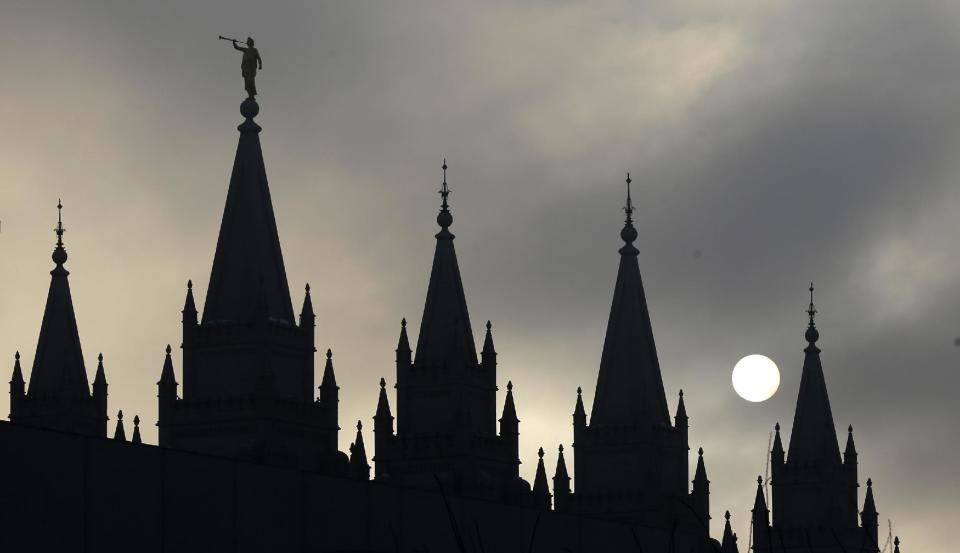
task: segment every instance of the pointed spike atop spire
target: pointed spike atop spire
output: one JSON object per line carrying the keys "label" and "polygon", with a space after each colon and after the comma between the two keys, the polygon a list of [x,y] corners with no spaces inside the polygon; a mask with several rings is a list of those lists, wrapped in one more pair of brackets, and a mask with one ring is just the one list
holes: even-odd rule
{"label": "pointed spike atop spire", "polygon": [[309,282],[305,286],[305,293],[300,316],[300,322],[301,326],[314,324],[313,323],[315,319],[315,314],[312,302],[310,287]]}
{"label": "pointed spike atop spire", "polygon": [[507,387],[508,391],[512,391],[513,387],[512,382],[512,380],[508,380]]}
{"label": "pointed spike atop spire", "polygon": [[703,484],[709,484],[709,480],[707,478],[703,453],[703,449],[701,446],[698,450],[698,458],[694,480],[693,480],[695,488]]}
{"label": "pointed spike atop spire", "polygon": [[626,224],[632,224],[632,219],[633,207],[631,195],[631,185],[632,181],[629,172],[627,172],[626,182],[627,188],[626,204],[624,208],[626,215]]}
{"label": "pointed spike atop spire", "polygon": [[121,441],[126,441],[125,433],[123,423],[123,414],[121,409],[117,415],[117,422],[114,436],[114,440]]}
{"label": "pointed spike atop spire", "polygon": [[675,424],[679,426],[689,420],[688,419],[687,413],[685,408],[684,395],[682,388],[679,392],[679,396],[677,409],[675,417]]}
{"label": "pointed spike atop spire", "polygon": [[899,536],[895,536],[894,541],[894,553],[900,553],[900,548],[899,550],[900,542]]}
{"label": "pointed spike atop spire", "polygon": [[182,322],[195,324],[197,321],[197,311],[194,298],[192,280],[188,280],[186,295],[182,312],[183,318]]}
{"label": "pointed spike atop spire", "polygon": [[386,383],[385,379],[382,376],[379,383],[381,389],[385,389]]}
{"label": "pointed spike atop spire", "polygon": [[98,353],[98,364],[93,385],[93,391],[94,395],[101,395],[105,397],[106,393],[107,382],[105,376],[105,371],[103,363],[103,353]]}
{"label": "pointed spike atop spire", "polygon": [[781,456],[784,452],[780,432],[780,426],[779,422],[775,424],[775,430],[774,441],[773,446],[771,451],[774,455]]}
{"label": "pointed spike atop spire", "polygon": [[844,454],[845,458],[850,458],[850,456],[855,456],[856,452],[853,434],[853,430],[852,425],[848,425],[848,433],[846,445]]}
{"label": "pointed spike atop spire", "polygon": [[636,240],[638,234],[633,225],[633,218],[632,216],[634,209],[631,196],[630,184],[632,183],[628,172],[626,181],[627,185],[627,201],[624,209],[626,216],[624,227],[621,232],[621,237],[626,244],[620,250],[621,255],[635,255],[640,252],[631,244]]}
{"label": "pointed spike atop spire", "polygon": [[139,416],[136,414],[133,420],[134,425],[134,429],[132,438],[131,442],[137,444],[141,444],[142,442],[139,426],[140,420]]}
{"label": "pointed spike atop spire", "polygon": [[725,522],[720,552],[721,553],[738,553],[738,549],[736,543],[736,536],[732,530],[730,521],[731,517],[729,510],[724,513]]}
{"label": "pointed spike atop spire", "polygon": [[407,324],[406,319],[402,317],[401,324],[401,329],[396,352],[398,355],[398,361],[409,362],[409,355],[411,352],[408,336],[406,328]]}
{"label": "pointed spike atop spire", "polygon": [[489,319],[486,323],[486,332],[483,346],[481,354],[485,363],[495,363],[495,359],[496,353],[492,336],[492,325]]}
{"label": "pointed spike atop spire", "polygon": [[63,242],[63,235],[66,229],[64,227],[62,221],[62,204],[58,199],[58,220],[57,225],[54,230],[57,237],[56,247],[52,255],[52,259],[56,265],[58,269],[62,269],[62,266],[66,261],[68,257]]}
{"label": "pointed spike atop spire", "polygon": [[577,391],[577,396],[575,410],[574,415],[575,421],[575,425],[581,422],[585,423],[586,417],[582,396],[582,388],[578,386]]}
{"label": "pointed spike atop spire", "polygon": [[21,390],[25,381],[23,377],[22,372],[20,361],[20,355],[18,350],[15,354],[15,362],[12,377],[10,383],[12,385],[17,385],[21,387]]}
{"label": "pointed spike atop spire", "polygon": [[878,513],[876,507],[872,485],[872,479],[868,478],[867,481],[867,489],[864,500],[863,509],[861,513],[862,526],[867,527],[876,527],[878,523]]}
{"label": "pointed spike atop spire", "polygon": [[807,311],[809,318],[808,329],[806,330],[805,337],[811,347],[814,347],[815,342],[819,339],[819,333],[815,325],[815,316],[817,311],[814,305],[813,295],[814,289],[813,282],[811,282],[809,290],[810,294],[810,302]]}
{"label": "pointed spike atop spire", "polygon": [[554,482],[554,490],[557,495],[560,495],[561,491],[561,487],[566,486],[562,493],[569,493],[569,484],[570,478],[566,467],[564,455],[563,453],[564,449],[561,443],[558,448],[558,456],[555,474],[553,478]]}
{"label": "pointed spike atop spire", "polygon": [[731,517],[729,510],[726,510],[725,515],[724,514],[725,519],[729,522],[729,521]]}
{"label": "pointed spike atop spire", "polygon": [[442,198],[441,207],[440,212],[437,217],[437,223],[442,229],[440,235],[450,234],[447,229],[452,223],[452,216],[450,213],[449,208],[448,197],[451,193],[447,182],[446,173],[448,167],[445,158],[442,166],[443,174],[443,180],[441,189],[439,192]]}
{"label": "pointed spike atop spire", "polygon": [[165,349],[165,356],[162,368],[161,377],[157,384],[161,387],[161,396],[164,392],[164,388],[169,393],[176,394],[176,389],[177,383],[175,379],[174,369],[171,355],[172,349],[168,343]]}
{"label": "pointed spike atop spire", "polygon": [[364,481],[369,480],[370,472],[370,467],[368,463],[362,433],[362,423],[358,419],[357,424],[357,432],[355,441],[350,447],[349,469],[352,477],[358,480]]}
{"label": "pointed spike atop spire", "polygon": [[541,460],[544,456],[544,451],[542,447],[540,447],[538,451],[538,456]]}

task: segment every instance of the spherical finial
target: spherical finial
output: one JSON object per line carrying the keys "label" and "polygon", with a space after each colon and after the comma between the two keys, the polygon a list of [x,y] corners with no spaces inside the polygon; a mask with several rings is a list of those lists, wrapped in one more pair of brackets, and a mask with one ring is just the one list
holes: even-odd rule
{"label": "spherical finial", "polygon": [[140,419],[138,415],[135,415],[134,420],[133,418],[134,427],[139,426],[140,420]]}
{"label": "spherical finial", "polygon": [[172,349],[170,344],[167,344],[166,348],[165,349],[167,355],[169,356],[171,353]]}
{"label": "spherical finial", "polygon": [[637,230],[632,226],[632,223],[628,223],[621,231],[621,237],[624,242],[629,244],[635,241],[638,236]]}
{"label": "spherical finial", "polygon": [[704,452],[702,447],[701,446],[698,450],[698,455],[702,457]]}
{"label": "spherical finial", "polygon": [[452,225],[452,214],[445,208],[437,215],[437,222],[439,226],[445,229]]}
{"label": "spherical finial", "polygon": [[54,251],[51,257],[54,263],[58,265],[62,265],[66,262],[68,257],[66,251],[62,246],[58,246]]}
{"label": "spherical finial", "polygon": [[247,119],[251,119],[255,117],[259,112],[259,106],[255,100],[252,97],[248,97],[242,102],[240,110],[242,115]]}
{"label": "spherical finial", "polygon": [[817,342],[819,338],[819,333],[815,326],[812,326],[812,322],[808,328],[805,333],[805,339],[811,344]]}
{"label": "spherical finial", "polygon": [[19,361],[20,359],[20,355],[19,351],[16,351],[15,354],[15,360]]}

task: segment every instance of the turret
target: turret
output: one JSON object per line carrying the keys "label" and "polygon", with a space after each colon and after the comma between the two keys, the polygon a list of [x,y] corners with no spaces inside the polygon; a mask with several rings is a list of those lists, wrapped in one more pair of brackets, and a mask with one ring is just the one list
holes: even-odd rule
{"label": "turret", "polygon": [[405,370],[408,369],[411,363],[411,351],[406,328],[407,324],[406,319],[402,317],[401,324],[401,329],[396,350],[396,362],[398,373],[399,375],[401,370]]}
{"label": "turret", "polygon": [[370,466],[368,463],[362,433],[362,423],[358,419],[357,424],[357,432],[355,441],[350,446],[349,473],[351,478],[362,481],[368,481],[370,476]]}
{"label": "turret", "polygon": [[698,459],[695,476],[692,482],[691,503],[694,511],[702,523],[704,527],[709,528],[710,515],[709,514],[709,486],[710,482],[707,478],[703,454],[702,446],[698,451]]}
{"label": "turret", "polygon": [[510,457],[511,461],[515,461],[516,465],[514,469],[515,475],[519,474],[519,421],[517,414],[512,391],[513,388],[512,381],[508,381],[507,386],[507,392],[501,418],[499,419],[500,427],[500,439],[506,442],[510,450]]}
{"label": "turret", "polygon": [[94,411],[98,426],[97,435],[103,436],[107,436],[107,398],[108,394],[107,390],[108,386],[105,376],[105,372],[103,364],[103,356],[101,352],[98,355],[98,365],[92,387],[92,398],[95,406]]}
{"label": "turret", "polygon": [[543,460],[544,454],[542,446],[538,451],[539,458],[534,483],[532,490],[534,505],[537,508],[544,510],[550,510],[550,505],[551,497]]}
{"label": "turret", "polygon": [[17,422],[17,415],[25,394],[25,384],[20,363],[20,355],[18,350],[15,354],[15,363],[10,383],[10,410],[9,419],[13,422]]}
{"label": "turret", "polygon": [[582,398],[582,388],[578,386],[577,391],[577,396],[575,410],[573,414],[574,436],[574,444],[575,448],[579,437],[586,428],[586,423],[587,419]]}
{"label": "turret", "polygon": [[872,548],[878,544],[878,511],[877,513],[872,486],[872,480],[868,478],[867,483],[867,489],[861,515],[861,525],[868,538],[868,542]]}
{"label": "turret", "polygon": [[757,477],[757,488],[754,505],[752,511],[752,516],[753,542],[755,551],[760,551],[769,550],[770,544],[769,510],[768,510],[763,490],[763,480],[761,476]]}
{"label": "turret", "polygon": [[123,424],[123,414],[121,409],[117,416],[117,422],[114,435],[114,440],[119,441],[126,441],[125,431]]}
{"label": "turret", "polygon": [[131,441],[131,443],[137,444],[141,444],[142,442],[139,426],[140,420],[139,416],[136,414],[133,420],[134,426],[133,435]]}
{"label": "turret", "polygon": [[497,353],[494,347],[492,335],[492,325],[489,319],[486,323],[486,331],[485,338],[481,355],[481,365],[487,370],[495,370],[496,366],[496,359]]}
{"label": "turret", "polygon": [[849,425],[846,446],[843,455],[843,471],[846,477],[844,484],[847,496],[844,506],[843,514],[846,523],[852,526],[857,526],[857,511],[856,507],[858,492],[858,463],[857,454],[854,441],[852,425]]}
{"label": "turret", "polygon": [[188,280],[186,296],[182,313],[182,323],[185,328],[197,325],[198,318],[198,314],[195,303],[192,287],[192,280]]}
{"label": "turret", "polygon": [[725,512],[725,525],[721,545],[720,553],[739,553],[737,543],[737,536],[732,531],[730,520],[731,516],[729,510]]}
{"label": "turret", "polygon": [[[324,415],[328,426],[335,429],[339,429],[338,415],[339,389],[336,380],[332,360],[332,350],[328,348],[326,354],[326,361],[320,386],[318,387],[319,391],[319,403],[324,411]],[[331,451],[336,451],[337,432],[331,432],[330,437],[331,442],[329,445]]]}
{"label": "turret", "polygon": [[[380,389],[378,403],[374,420],[375,446],[375,455],[374,459],[376,472],[375,473],[377,479],[381,478],[387,474],[383,462],[387,457],[387,451],[390,445],[394,435],[394,418],[391,411],[387,394],[385,389],[386,385],[385,378],[380,378]],[[377,456],[382,455],[381,462],[377,462]]]}
{"label": "turret", "polygon": [[672,462],[677,468],[676,474],[677,478],[677,489],[682,490],[683,494],[687,493],[689,477],[689,463],[688,459],[689,451],[689,421],[685,407],[684,396],[682,388],[679,392],[679,398],[676,413],[674,418],[675,428],[681,435],[681,448]]}
{"label": "turret", "polygon": [[300,316],[300,325],[302,329],[309,330],[312,336],[312,330],[315,325],[315,314],[313,308],[309,282],[305,286],[305,294]]}
{"label": "turret", "polygon": [[571,478],[569,477],[563,454],[563,445],[561,444],[558,449],[558,458],[554,477],[553,478],[554,502],[554,507],[556,511],[566,510],[571,496],[570,482]]}
{"label": "turret", "polygon": [[160,380],[157,383],[159,392],[158,397],[159,401],[158,408],[158,444],[162,447],[171,447],[169,427],[172,421],[177,400],[177,393],[178,383],[176,382],[171,354],[172,348],[168,343],[165,356]]}

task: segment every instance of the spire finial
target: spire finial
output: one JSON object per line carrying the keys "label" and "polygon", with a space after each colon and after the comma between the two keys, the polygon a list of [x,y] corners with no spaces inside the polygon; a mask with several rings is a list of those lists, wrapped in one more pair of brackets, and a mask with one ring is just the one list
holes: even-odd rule
{"label": "spire finial", "polygon": [[544,455],[544,451],[542,447],[540,447],[538,451],[538,457],[541,459],[543,459]]}
{"label": "spire finial", "polygon": [[762,476],[758,475],[757,481],[758,485],[762,485]]}
{"label": "spire finial", "polygon": [[326,357],[328,360],[332,359],[332,351],[329,347],[326,353]]}
{"label": "spire finial", "polygon": [[559,444],[559,445],[558,449],[560,454],[562,454],[564,449],[562,444]]}
{"label": "spire finial", "polygon": [[170,344],[167,344],[165,351],[168,356],[171,354],[172,349]]}
{"label": "spire finial", "polygon": [[582,395],[582,387],[578,386],[577,390],[577,394],[578,396]]}
{"label": "spire finial", "polygon": [[305,292],[306,294],[310,294],[310,284],[308,283],[306,283],[305,288]]}
{"label": "spire finial", "polygon": [[119,409],[117,417],[118,421],[122,421],[123,417],[123,413],[121,409],[120,411]]}
{"label": "spire finial", "polygon": [[56,228],[54,230],[57,237],[56,247],[52,255],[52,259],[56,265],[61,266],[67,261],[67,254],[64,248],[64,244],[62,238],[65,231],[62,221],[62,203],[58,198],[57,210],[58,208],[58,220]]}
{"label": "spire finial", "polygon": [[729,521],[731,517],[729,510],[727,510],[724,516],[727,521]]}
{"label": "spire finial", "polygon": [[703,455],[704,451],[702,447],[701,446],[698,450],[698,454],[701,458]]}
{"label": "spire finial", "polygon": [[871,487],[872,487],[872,479],[870,478],[868,478],[867,483],[868,488]]}
{"label": "spire finial", "polygon": [[624,208],[626,215],[626,224],[632,224],[632,219],[633,207],[631,195],[631,184],[632,182],[629,171],[625,180],[627,187],[627,191],[626,204]]}
{"label": "spire finial", "polygon": [[778,432],[780,431],[780,425],[778,421],[775,425],[775,431]]}
{"label": "spire finial", "polygon": [[819,333],[815,326],[815,315],[817,311],[814,304],[813,297],[814,287],[812,281],[809,288],[810,296],[810,301],[807,312],[809,317],[809,321],[808,328],[805,334],[806,339],[812,346],[819,338]]}
{"label": "spire finial", "polygon": [[362,424],[361,420],[358,420],[357,423],[356,427],[358,431],[362,430]]}
{"label": "spire finial", "polygon": [[621,237],[626,244],[620,251],[623,254],[635,254],[639,252],[632,246],[638,235],[637,230],[634,228],[632,215],[634,210],[631,194],[631,186],[632,180],[627,172],[626,184],[627,182],[627,197],[624,209],[626,216],[624,227],[621,232]]}
{"label": "spire finial", "polygon": [[15,360],[18,361],[20,360],[20,355],[19,351],[16,351],[15,354]]}
{"label": "spire finial", "polygon": [[443,231],[445,231],[452,223],[452,216],[449,209],[448,197],[450,193],[446,177],[447,165],[445,157],[442,167],[443,173],[443,180],[441,189],[439,192],[442,198],[441,208],[437,218],[438,225],[442,227],[441,235],[446,236]]}
{"label": "spire finial", "polygon": [[507,382],[507,389],[508,391],[512,391],[513,387],[512,380]]}
{"label": "spire finial", "polygon": [[381,389],[385,389],[386,383],[384,378],[382,377],[381,376],[380,383],[379,382]]}

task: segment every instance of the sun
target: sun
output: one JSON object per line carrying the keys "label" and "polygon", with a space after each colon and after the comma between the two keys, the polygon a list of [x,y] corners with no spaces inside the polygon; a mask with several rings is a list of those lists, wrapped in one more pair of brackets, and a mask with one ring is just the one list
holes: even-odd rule
{"label": "sun", "polygon": [[746,356],[736,363],[732,373],[732,384],[737,394],[744,399],[753,402],[762,402],[773,396],[778,389],[780,382],[780,374],[777,365],[769,358],[763,355],[756,354]]}

